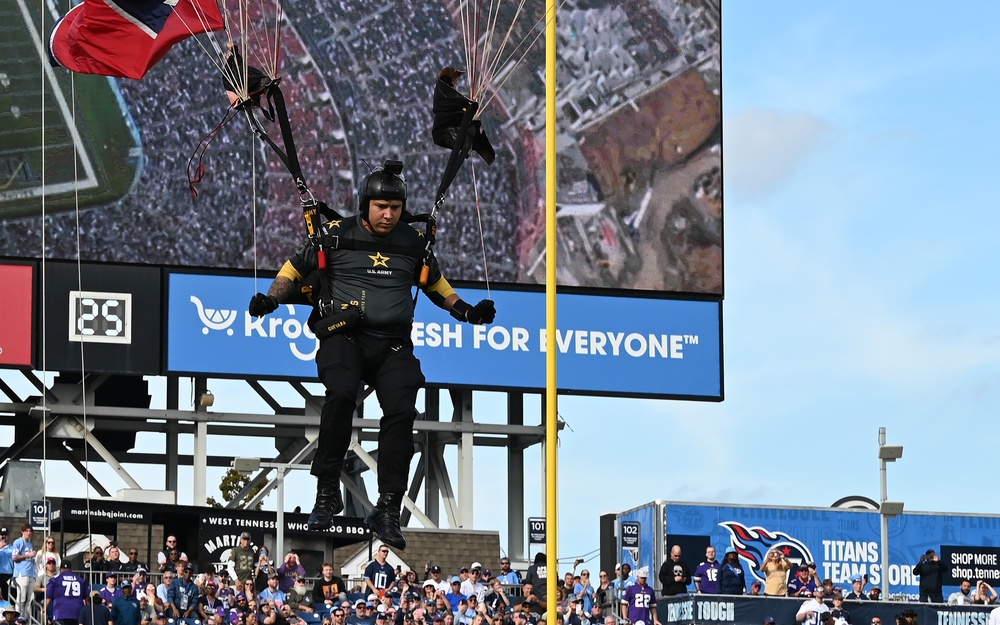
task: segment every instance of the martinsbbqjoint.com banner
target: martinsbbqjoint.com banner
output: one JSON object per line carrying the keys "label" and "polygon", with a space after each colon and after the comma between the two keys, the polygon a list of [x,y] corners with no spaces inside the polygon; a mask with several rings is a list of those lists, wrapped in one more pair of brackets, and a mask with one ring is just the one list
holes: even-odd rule
{"label": "martinsbbqjoint.com banner", "polygon": [[[561,294],[558,298],[558,386],[562,391],[595,394],[691,397],[710,400],[721,400],[721,303],[715,302]],[[241,277],[174,273],[169,275],[167,370],[178,373],[315,378],[313,359],[319,343],[306,325],[310,310],[304,306],[283,306],[267,317],[256,319],[247,314],[248,299],[258,290],[266,290],[270,280]],[[496,301],[497,320],[487,327],[459,323],[420,295],[411,336],[429,384],[501,388],[539,389],[545,387],[545,296],[534,292],[461,289],[463,298],[473,303],[488,296]]]}

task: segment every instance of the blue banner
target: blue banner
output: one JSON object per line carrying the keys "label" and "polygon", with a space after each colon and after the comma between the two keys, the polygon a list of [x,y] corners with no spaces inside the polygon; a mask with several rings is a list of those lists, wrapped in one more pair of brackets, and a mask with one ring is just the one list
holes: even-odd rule
{"label": "blue banner", "polygon": [[[618,517],[619,525],[619,562],[630,566],[633,573],[642,567],[649,567],[651,579],[655,579],[661,563],[657,561],[658,556],[655,547],[657,543],[656,530],[656,517],[658,513],[658,507],[654,502],[645,506],[623,513]],[[626,528],[630,526],[637,530],[639,534],[636,549],[627,548],[625,538]]]}
{"label": "blue banner", "polygon": [[[880,515],[872,511],[838,509],[762,507],[666,503],[663,514],[665,533],[707,537],[720,553],[731,546],[738,551],[749,585],[754,579],[765,580],[759,566],[770,548],[779,548],[795,564],[815,562],[820,579],[829,579],[846,591],[851,590],[850,578],[855,575],[868,575],[868,588],[885,586],[881,568]],[[995,547],[1000,543],[1000,517],[988,516],[906,513],[889,519],[889,579],[892,597],[913,600],[918,596],[919,577],[914,575],[913,568],[928,549],[936,550],[949,567],[947,584],[944,595],[957,590],[957,579],[970,576],[994,584],[1000,576]],[[692,568],[701,558],[701,554],[684,554]],[[620,514],[619,519],[635,520],[636,512]],[[646,523],[642,523],[642,534],[651,534]]]}
{"label": "blue banner", "polygon": [[[722,397],[721,362],[721,303],[715,302],[563,294],[558,297],[558,385],[561,391],[609,395],[669,396],[716,400]],[[253,375],[263,377],[316,377],[312,361],[319,343],[306,325],[310,310],[304,306],[285,306],[263,319],[253,319],[246,311],[251,295],[260,287],[252,278],[173,273],[169,275],[167,368],[170,372],[215,375]],[[458,321],[420,296],[411,336],[429,384],[500,388],[541,389],[545,384],[545,296],[535,292],[462,289],[462,297],[471,303],[489,297],[497,301],[497,322],[488,326],[472,326]]]}

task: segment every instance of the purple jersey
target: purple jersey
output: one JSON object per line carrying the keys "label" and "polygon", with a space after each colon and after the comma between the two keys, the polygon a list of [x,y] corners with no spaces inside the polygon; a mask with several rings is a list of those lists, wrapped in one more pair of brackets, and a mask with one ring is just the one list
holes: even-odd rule
{"label": "purple jersey", "polygon": [[703,562],[699,564],[694,574],[694,580],[698,583],[700,590],[703,594],[719,594],[719,585],[718,581],[720,569],[720,565],[717,560],[712,562]]}
{"label": "purple jersey", "polygon": [[52,599],[53,613],[53,620],[71,619],[76,621],[89,593],[89,584],[71,571],[66,571],[49,579],[46,588],[46,597]]}
{"label": "purple jersey", "polygon": [[[787,596],[811,596],[816,587],[815,583],[810,577],[806,582],[802,582],[797,576],[793,576],[787,583]],[[797,594],[803,587],[807,588],[801,594]]]}
{"label": "purple jersey", "polygon": [[627,606],[627,615],[630,622],[634,625],[646,625],[652,623],[652,615],[651,608],[656,606],[655,591],[651,586],[637,583],[627,588],[623,601]]}

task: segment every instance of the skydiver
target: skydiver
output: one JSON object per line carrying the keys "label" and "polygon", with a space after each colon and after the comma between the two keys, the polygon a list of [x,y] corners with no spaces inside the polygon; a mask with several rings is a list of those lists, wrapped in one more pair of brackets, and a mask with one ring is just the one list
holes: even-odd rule
{"label": "skydiver", "polygon": [[[317,477],[317,499],[307,522],[310,530],[325,530],[333,524],[333,517],[344,509],[339,480],[352,433],[352,421],[361,380],[374,387],[383,412],[378,437],[378,503],[365,519],[366,525],[392,548],[405,549],[406,541],[400,530],[400,508],[407,483],[413,446],[416,394],[425,381],[410,338],[415,303],[410,290],[418,281],[425,256],[425,241],[411,225],[400,222],[406,203],[406,187],[400,161],[388,161],[364,178],[359,189],[359,214],[324,224],[326,268],[318,271],[317,246],[308,241],[282,267],[266,294],[258,293],[250,300],[249,314],[259,317],[273,312],[282,303],[295,298],[304,280],[316,275],[319,294],[310,324],[320,341],[316,359],[319,377],[326,389],[326,400],[322,409],[318,446],[310,472]],[[448,311],[457,320],[474,324],[492,324],[496,313],[493,300],[483,300],[473,306],[462,300],[442,275],[432,254],[428,260],[429,276],[422,289],[432,303]]]}

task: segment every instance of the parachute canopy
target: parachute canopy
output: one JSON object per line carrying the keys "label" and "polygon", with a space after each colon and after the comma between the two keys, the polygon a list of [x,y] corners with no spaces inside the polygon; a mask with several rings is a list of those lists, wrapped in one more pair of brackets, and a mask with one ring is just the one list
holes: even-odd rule
{"label": "parachute canopy", "polygon": [[192,35],[224,28],[224,21],[215,0],[178,0],[167,2],[143,0],[85,0],[72,9],[55,24],[49,37],[49,52],[53,62],[75,72],[136,79],[140,78],[167,53],[171,46]]}

